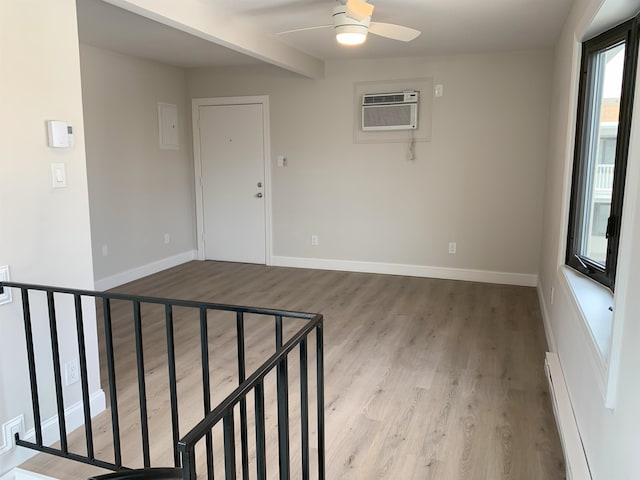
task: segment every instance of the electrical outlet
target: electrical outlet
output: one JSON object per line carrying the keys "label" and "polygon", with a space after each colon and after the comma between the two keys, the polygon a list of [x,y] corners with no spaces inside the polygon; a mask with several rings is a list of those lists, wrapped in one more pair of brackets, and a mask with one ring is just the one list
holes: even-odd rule
{"label": "electrical outlet", "polygon": [[449,242],[448,247],[448,253],[451,254],[456,254],[457,250],[457,246],[456,242]]}
{"label": "electrical outlet", "polygon": [[103,257],[107,257],[109,253],[108,245],[104,244],[106,245],[102,245],[101,249],[102,255]]}
{"label": "electrical outlet", "polygon": [[170,235],[169,233],[165,233],[164,236],[164,242],[165,244],[169,244],[170,242]]}
{"label": "electrical outlet", "polygon": [[78,359],[76,358],[65,364],[65,368],[66,386],[69,386],[79,382],[80,378],[79,365]]}
{"label": "electrical outlet", "polygon": [[[7,304],[12,302],[12,296],[10,288],[2,288],[0,291],[0,305]],[[8,266],[0,266],[0,281],[6,281],[6,282],[10,281],[9,268]]]}
{"label": "electrical outlet", "polygon": [[311,245],[314,246],[318,246],[319,244],[319,239],[318,235],[312,235],[311,238]]}
{"label": "electrical outlet", "polygon": [[9,452],[15,448],[15,435],[18,434],[20,439],[24,439],[25,435],[24,418],[23,414],[12,419],[2,425],[2,431],[4,439],[4,445],[0,446],[0,455]]}

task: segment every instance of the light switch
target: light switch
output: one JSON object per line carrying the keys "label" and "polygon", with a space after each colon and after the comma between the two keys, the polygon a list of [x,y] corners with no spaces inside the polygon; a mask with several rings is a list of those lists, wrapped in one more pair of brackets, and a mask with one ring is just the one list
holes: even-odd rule
{"label": "light switch", "polygon": [[439,84],[435,85],[435,97],[443,97],[443,86],[442,84]]}
{"label": "light switch", "polygon": [[51,163],[52,173],[52,188],[63,188],[67,187],[66,181],[66,177],[65,164],[63,163]]}
{"label": "light switch", "polygon": [[287,164],[287,160],[284,156],[280,155],[278,155],[277,158],[277,166],[280,167],[285,167]]}

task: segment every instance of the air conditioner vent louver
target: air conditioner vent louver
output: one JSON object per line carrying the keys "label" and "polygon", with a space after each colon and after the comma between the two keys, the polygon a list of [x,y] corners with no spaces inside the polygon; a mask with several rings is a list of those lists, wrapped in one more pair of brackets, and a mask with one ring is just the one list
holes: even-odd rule
{"label": "air conditioner vent louver", "polygon": [[364,96],[363,104],[367,105],[372,104],[380,104],[397,103],[404,102],[404,94],[390,94],[386,95],[380,95]]}
{"label": "air conditioner vent louver", "polygon": [[404,92],[399,92],[375,94],[364,94],[362,98],[362,131],[408,130],[413,130],[417,129],[418,115],[418,105],[419,91],[406,91]]}

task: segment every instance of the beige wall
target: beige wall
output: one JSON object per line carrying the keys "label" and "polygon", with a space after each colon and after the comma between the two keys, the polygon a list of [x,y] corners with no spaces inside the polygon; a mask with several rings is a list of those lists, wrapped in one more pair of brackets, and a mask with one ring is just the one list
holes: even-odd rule
{"label": "beige wall", "polygon": [[[387,60],[341,61],[327,62],[324,80],[308,80],[271,67],[240,67],[224,69],[196,69],[188,71],[189,97],[270,95],[272,165],[277,155],[285,155],[289,163],[284,169],[272,166],[274,254],[278,256],[349,260],[537,274],[542,216],[544,166],[547,149],[551,55],[549,51],[527,51],[495,54]],[[445,97],[433,99],[432,142],[416,144],[416,160],[407,160],[408,143],[358,144],[353,143],[353,82],[415,78],[430,77],[444,86]],[[448,241],[457,241],[458,255],[447,254]],[[311,247],[310,235],[318,234],[320,246]]]}
{"label": "beige wall", "polygon": [[[91,219],[94,272],[96,281],[180,254],[194,250],[194,226],[193,169],[190,151],[192,142],[189,130],[189,106],[186,95],[186,84],[184,70],[82,44],[80,51]],[[178,105],[180,149],[168,150],[159,148],[158,113],[158,102]],[[108,246],[108,256],[102,256],[102,245]],[[164,242],[165,233],[170,234],[170,244]]]}
{"label": "beige wall", "polygon": [[[91,289],[93,285],[89,219],[77,31],[74,0],[23,0],[0,3],[0,127],[2,150],[0,157],[0,204],[2,211],[0,222],[0,265],[9,265],[14,281],[57,285]],[[24,413],[28,428],[32,428],[29,387],[27,377],[24,332],[18,297],[12,304],[0,306],[0,424]],[[75,133],[75,147],[58,151],[47,147],[45,122],[48,118],[72,122]],[[62,363],[76,356],[73,308],[65,304],[58,312]],[[47,352],[48,332],[45,309],[36,308],[33,312],[35,342],[43,380],[50,378],[51,362],[42,354]],[[88,309],[85,314],[91,392],[99,391],[95,322],[95,311]],[[44,380],[40,391],[44,420],[55,414],[53,385]],[[55,190],[51,188],[51,162],[66,164],[68,188]],[[67,406],[80,400],[79,384],[65,390],[65,402]],[[8,454],[0,458],[0,475],[19,460],[19,455]]]}
{"label": "beige wall", "polygon": [[[625,207],[614,302],[614,321],[619,329],[620,343],[611,347],[614,353],[610,364],[615,364],[605,381],[609,381],[616,398],[612,409],[605,408],[605,396],[599,386],[603,378],[595,363],[591,361],[592,342],[559,267],[563,266],[572,163],[578,82],[577,71],[580,60],[580,44],[602,2],[595,0],[578,0],[573,6],[555,53],[549,159],[546,176],[546,186],[539,290],[546,317],[548,337],[553,341],[549,348],[556,350],[560,358],[570,396],[592,475],[594,480],[625,479],[637,478],[640,467],[640,460],[633,446],[637,445],[637,433],[640,429],[640,416],[637,409],[640,404],[640,383],[637,378],[640,365],[640,323],[637,318],[640,307],[640,253],[637,248],[640,241],[640,127],[637,120],[640,115],[639,91],[636,87],[636,102],[625,195]],[[555,291],[553,305],[550,300],[552,287]]]}

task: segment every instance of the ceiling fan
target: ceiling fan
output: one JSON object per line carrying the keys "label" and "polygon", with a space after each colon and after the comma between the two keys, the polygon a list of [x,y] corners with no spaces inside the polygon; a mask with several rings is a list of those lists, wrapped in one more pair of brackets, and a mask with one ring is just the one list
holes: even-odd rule
{"label": "ceiling fan", "polygon": [[334,27],[338,43],[345,45],[358,45],[364,43],[369,32],[376,35],[400,41],[408,42],[419,36],[421,32],[411,28],[394,24],[370,21],[375,6],[363,0],[337,0],[337,4],[333,10],[333,24],[308,27],[278,33],[283,34],[323,28]]}

